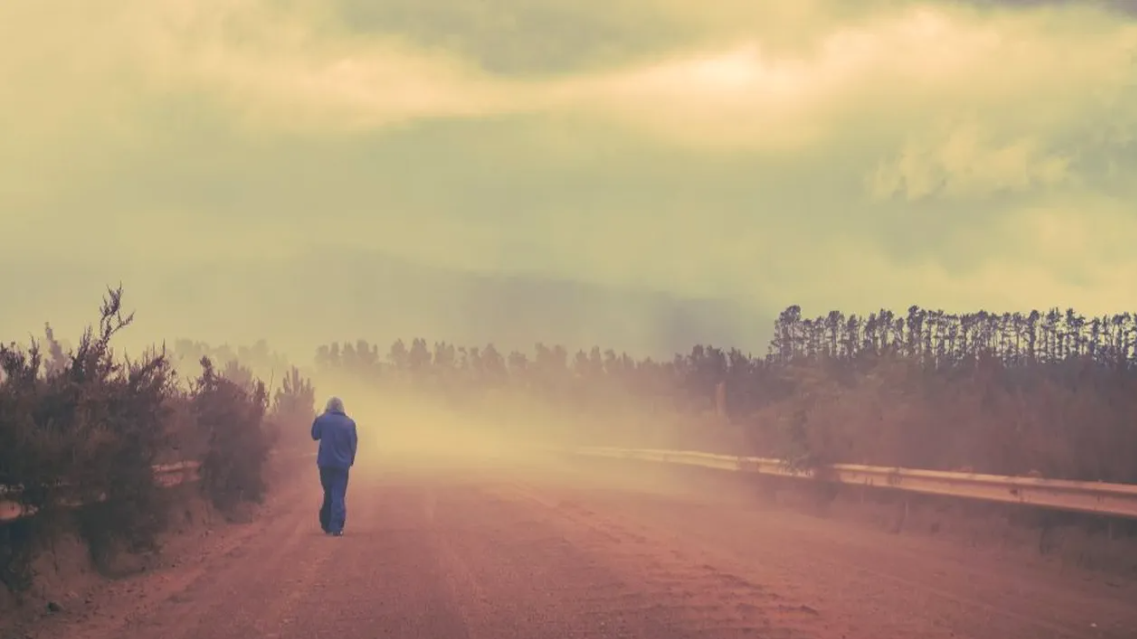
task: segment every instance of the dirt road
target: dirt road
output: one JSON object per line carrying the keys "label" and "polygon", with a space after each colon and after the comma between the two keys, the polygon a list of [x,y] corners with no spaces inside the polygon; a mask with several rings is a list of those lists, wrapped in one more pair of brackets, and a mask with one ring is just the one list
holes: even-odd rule
{"label": "dirt road", "polygon": [[65,609],[32,630],[30,637],[79,639],[144,638],[178,639],[368,637],[462,639],[579,638],[939,638],[1012,639],[1137,637],[1137,590],[1131,585],[1029,567],[913,539],[864,530],[771,509],[722,495],[701,495],[630,483],[568,470],[388,468],[382,472],[357,471],[350,482],[347,532],[343,538],[324,537],[316,527],[317,485],[314,469],[291,489],[279,491],[254,523],[231,527],[173,567],[113,583],[78,607]]}

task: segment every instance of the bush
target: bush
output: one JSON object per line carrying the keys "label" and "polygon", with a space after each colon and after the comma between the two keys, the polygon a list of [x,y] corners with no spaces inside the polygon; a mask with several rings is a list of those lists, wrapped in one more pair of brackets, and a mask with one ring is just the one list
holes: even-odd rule
{"label": "bush", "polygon": [[228,513],[241,503],[262,501],[266,490],[263,471],[271,447],[264,426],[264,420],[267,408],[267,394],[264,384],[258,380],[243,386],[219,374],[207,356],[201,360],[202,372],[194,384],[192,404],[197,427],[207,436],[208,447],[200,469],[202,490],[216,508]]}
{"label": "bush", "polygon": [[[209,359],[202,359],[202,374],[183,389],[164,349],[147,351],[139,360],[117,359],[110,345],[114,336],[132,323],[133,315],[122,314],[122,288],[111,290],[104,300],[97,326],[86,330],[74,350],[63,348],[48,325],[44,348],[35,339],[26,347],[0,344],[0,501],[13,501],[27,516],[0,524],[0,583],[13,592],[25,591],[35,581],[32,567],[35,556],[63,532],[75,532],[84,542],[96,567],[105,571],[115,553],[154,550],[166,525],[172,492],[164,490],[153,473],[155,464],[200,459],[201,491],[219,510],[230,511],[242,503],[262,501],[266,487],[261,473],[271,445],[264,427],[268,401],[264,384],[234,361],[220,374]],[[300,415],[304,397],[311,397],[311,386],[294,373],[275,403],[283,414]]]}
{"label": "bush", "polygon": [[304,378],[296,367],[291,367],[288,373],[282,380],[282,386],[275,391],[268,420],[271,425],[273,444],[291,448],[310,443],[309,429],[315,418],[315,390],[310,380]]}
{"label": "bush", "polygon": [[[152,463],[167,443],[164,427],[167,414],[166,401],[175,379],[163,352],[151,352],[137,362],[116,363],[110,344],[113,336],[131,323],[133,316],[121,315],[121,288],[105,297],[97,330],[88,327],[75,350],[65,354],[48,330],[51,365],[45,368],[39,344],[34,342],[25,350],[13,344],[0,347],[0,483],[23,510],[35,512],[34,520],[8,524],[2,538],[0,577],[9,589],[19,590],[31,584],[30,563],[37,549],[63,527],[74,523],[100,568],[116,548],[153,548],[164,523],[165,510],[160,488],[153,478]],[[67,507],[76,503],[85,504],[73,510]]]}

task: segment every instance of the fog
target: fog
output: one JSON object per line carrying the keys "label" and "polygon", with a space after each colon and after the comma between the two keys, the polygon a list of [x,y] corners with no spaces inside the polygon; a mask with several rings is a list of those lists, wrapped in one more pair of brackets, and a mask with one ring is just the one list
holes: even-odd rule
{"label": "fog", "polygon": [[21,339],[51,321],[62,335],[75,335],[91,318],[103,285],[122,283],[139,320],[121,342],[132,349],[180,337],[237,344],[264,339],[299,363],[328,340],[365,338],[383,344],[402,336],[528,348],[536,341],[664,354],[703,340],[761,350],[772,315],[796,302],[812,313],[926,306],[958,311],[1073,306],[1085,313],[1111,312],[1137,303],[1137,259],[1126,240],[1137,228],[1131,206],[1135,164],[1128,148],[1137,118],[1131,59],[1137,21],[1117,3],[907,1],[763,3],[721,1],[710,7],[666,0],[522,3],[500,0],[441,10],[416,2],[213,0],[207,2],[48,0],[0,6],[0,224],[3,339]]}
{"label": "fog", "polygon": [[[835,463],[1137,484],[1137,348],[1137,249],[1137,0],[0,0],[0,345],[54,337],[73,348],[99,319],[100,297],[120,285],[134,322],[111,341],[116,362],[166,348],[180,388],[173,390],[160,360],[122,374],[101,356],[37,377],[6,349],[0,410],[0,487],[41,507],[35,523],[0,530],[1,584],[28,583],[55,550],[55,534],[88,538],[83,558],[102,572],[103,547],[160,548],[158,535],[193,537],[201,547],[112,591],[124,606],[104,608],[67,584],[26,609],[57,630],[85,623],[93,636],[234,634],[233,620],[279,635],[401,618],[448,636],[521,634],[525,624],[635,631],[625,620],[644,616],[644,637],[682,621],[704,632],[785,629],[836,637],[894,624],[875,636],[919,635],[918,628],[973,637],[1026,620],[1043,601],[1037,628],[1085,630],[1112,609],[1058,589],[1032,601],[1019,574],[930,557],[892,534],[874,542],[828,518],[835,482],[803,482],[799,501],[827,517],[780,527],[784,513],[750,511],[754,475],[572,456],[574,446],[676,449],[771,457],[819,474]],[[345,551],[315,541],[318,491],[308,399],[318,413],[330,396],[342,398],[360,436]],[[154,463],[199,462],[195,486],[158,492]],[[1111,523],[1108,538],[1087,536],[1077,561],[1123,566]],[[235,382],[254,376],[268,387],[199,382],[203,354]],[[391,344],[419,339],[444,357],[401,362]],[[1028,542],[1040,552],[1068,535],[1047,516]],[[983,507],[1003,555],[1013,516]],[[926,528],[939,540],[958,514],[937,504]],[[882,522],[892,516],[856,491],[846,505]],[[316,390],[274,395],[296,371]],[[363,357],[326,358],[330,345],[364,345]],[[972,559],[983,523],[960,523]],[[47,516],[58,499],[78,516]],[[908,615],[877,615],[890,598]],[[717,570],[703,551],[726,551]],[[561,589],[532,589],[543,574]]]}
{"label": "fog", "polygon": [[333,394],[343,400],[348,414],[356,421],[360,444],[357,465],[381,467],[388,463],[473,467],[539,467],[568,448],[618,442],[611,433],[628,433],[629,429],[617,423],[619,418],[600,420],[569,417],[532,398],[525,398],[521,395],[491,394],[469,403],[448,402],[446,395],[431,397],[424,393],[387,388],[381,383],[366,384],[338,375],[316,374],[313,380],[321,406]]}
{"label": "fog", "polygon": [[627,438],[627,425],[611,419],[599,425],[594,421],[569,418],[550,409],[506,403],[497,405],[492,415],[447,408],[430,401],[401,396],[376,394],[374,390],[345,384],[329,386],[343,392],[346,410],[357,423],[360,444],[354,474],[366,477],[380,477],[387,473],[472,474],[507,482],[511,475],[527,483],[553,481],[560,485],[675,496],[696,495],[705,501],[743,496],[745,487],[738,482],[714,481],[686,468],[650,463],[613,463],[572,453],[577,447],[617,444],[666,447],[679,439],[668,440],[666,432],[638,441]]}
{"label": "fog", "polygon": [[250,345],[262,339],[298,366],[310,364],[318,346],[337,341],[364,339],[378,344],[384,352],[397,339],[408,341],[416,337],[471,346],[493,343],[498,349],[531,351],[537,342],[587,349],[595,345],[665,358],[702,340],[765,349],[773,316],[726,300],[697,300],[641,288],[619,288],[571,281],[474,273],[421,265],[379,256],[337,253],[324,258],[316,254],[277,265],[270,262],[184,267],[159,283],[140,275],[125,277],[106,265],[60,267],[32,281],[16,268],[0,271],[0,287],[13,293],[19,301],[19,319],[5,315],[5,338],[24,340],[29,333],[42,334],[43,322],[50,322],[62,337],[77,336],[84,325],[96,319],[98,304],[107,284],[125,287],[124,305],[136,312],[135,325],[121,335],[122,344],[133,350],[158,342],[183,338],[233,346]]}

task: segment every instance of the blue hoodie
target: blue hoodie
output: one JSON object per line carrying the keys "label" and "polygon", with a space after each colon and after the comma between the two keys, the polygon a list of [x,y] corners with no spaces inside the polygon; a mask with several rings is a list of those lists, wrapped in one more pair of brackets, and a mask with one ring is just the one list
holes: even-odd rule
{"label": "blue hoodie", "polygon": [[344,469],[348,469],[353,466],[357,449],[357,433],[355,421],[342,412],[328,411],[316,418],[312,426],[311,433],[312,439],[320,442],[317,458],[317,466],[322,467]]}

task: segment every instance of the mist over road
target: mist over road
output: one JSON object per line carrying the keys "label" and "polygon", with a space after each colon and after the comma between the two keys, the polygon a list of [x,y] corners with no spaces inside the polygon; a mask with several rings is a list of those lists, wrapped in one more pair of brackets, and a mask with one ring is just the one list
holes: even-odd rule
{"label": "mist over road", "polygon": [[175,566],[111,584],[81,608],[65,610],[35,630],[34,637],[84,639],[139,638],[183,639],[364,637],[512,639],[550,637],[671,639],[686,638],[786,638],[971,637],[976,639],[1117,638],[1137,636],[1137,595],[1131,585],[1072,575],[918,539],[887,534],[770,507],[735,494],[714,493],[615,468],[607,472],[558,464],[458,464],[450,460],[433,464],[379,463],[359,468],[351,478],[346,536],[323,537],[315,520],[319,494],[315,469],[305,464],[300,473],[275,492],[256,521],[224,529]]}

